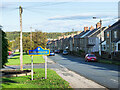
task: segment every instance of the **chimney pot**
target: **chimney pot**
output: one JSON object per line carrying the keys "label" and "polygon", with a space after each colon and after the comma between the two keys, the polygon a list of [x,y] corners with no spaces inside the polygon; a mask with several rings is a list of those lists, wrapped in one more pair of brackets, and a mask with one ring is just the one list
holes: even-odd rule
{"label": "chimney pot", "polygon": [[111,27],[111,25],[107,26],[110,27]]}
{"label": "chimney pot", "polygon": [[85,33],[88,29],[88,27],[84,27],[84,28]]}
{"label": "chimney pot", "polygon": [[77,31],[77,34],[80,34],[81,32],[82,31]]}
{"label": "chimney pot", "polygon": [[72,37],[75,35],[72,33],[71,36]]}
{"label": "chimney pot", "polygon": [[94,28],[92,25],[90,28],[91,32]]}
{"label": "chimney pot", "polygon": [[100,28],[101,26],[101,25],[99,21],[96,25],[96,29]]}

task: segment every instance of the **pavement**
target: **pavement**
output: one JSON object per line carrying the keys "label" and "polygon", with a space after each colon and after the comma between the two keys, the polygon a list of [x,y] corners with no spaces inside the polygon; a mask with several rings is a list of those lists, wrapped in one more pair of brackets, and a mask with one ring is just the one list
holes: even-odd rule
{"label": "pavement", "polygon": [[[80,75],[68,69],[62,65],[60,65],[60,64],[53,61],[52,59],[48,58],[47,64],[48,62],[48,68],[53,69],[55,71],[57,71],[55,72],[65,80],[70,83],[70,86],[75,89],[81,88],[84,89],[89,89],[87,88],[91,89],[89,88],[94,89],[92,88],[96,89],[97,88],[98,89],[107,90],[107,88],[95,82]],[[16,69],[20,69],[20,66],[14,65],[16,66],[11,65],[13,66],[4,66],[6,67],[1,70]],[[44,64],[34,64],[34,68],[44,68]],[[27,68],[31,68],[31,65],[24,65],[23,67],[24,69]]]}

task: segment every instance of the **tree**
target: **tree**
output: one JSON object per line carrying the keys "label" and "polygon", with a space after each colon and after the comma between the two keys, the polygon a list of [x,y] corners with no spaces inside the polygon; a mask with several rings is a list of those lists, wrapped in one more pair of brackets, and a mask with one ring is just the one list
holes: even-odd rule
{"label": "tree", "polygon": [[15,40],[15,45],[14,43],[15,49],[20,49],[20,37],[17,37]]}
{"label": "tree", "polygon": [[4,64],[5,66],[5,62],[6,64],[8,62],[7,58],[8,60],[8,41],[6,37],[6,33],[1,30],[0,31],[1,33],[0,34],[2,34],[2,68]]}
{"label": "tree", "polygon": [[46,33],[40,32],[42,31],[36,31],[38,32],[33,32],[32,35],[32,39],[34,43],[34,47],[41,46],[45,48],[46,46],[47,40]]}
{"label": "tree", "polygon": [[25,37],[24,35],[23,40],[23,49],[27,54],[27,51],[33,48],[34,48],[34,44],[33,41],[31,42],[30,36]]}
{"label": "tree", "polygon": [[10,50],[11,52],[12,48],[12,41],[11,43],[8,39],[8,50]]}

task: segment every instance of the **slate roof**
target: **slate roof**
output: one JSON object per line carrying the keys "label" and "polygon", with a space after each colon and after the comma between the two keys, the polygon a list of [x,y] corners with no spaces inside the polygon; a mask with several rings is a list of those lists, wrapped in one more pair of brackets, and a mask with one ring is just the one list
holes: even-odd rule
{"label": "slate roof", "polygon": [[[93,35],[97,33],[99,34],[100,33],[100,28],[92,30],[89,34],[86,35],[88,37],[93,34]],[[102,32],[106,27],[102,27]],[[94,33],[94,34],[93,33]]]}
{"label": "slate roof", "polygon": [[85,33],[86,32],[83,31],[74,38],[81,38],[79,37]]}
{"label": "slate roof", "polygon": [[120,41],[120,39],[119,38],[115,39],[114,41],[111,42],[116,43],[119,41]]}
{"label": "slate roof", "polygon": [[80,37],[89,31],[90,30],[85,31],[87,32],[83,31],[78,35],[74,38],[82,38]]}
{"label": "slate roof", "polygon": [[116,22],[105,31],[107,31],[111,30],[111,28],[117,25],[120,25],[120,20],[119,20]]}
{"label": "slate roof", "polygon": [[87,36],[88,36],[97,31],[99,29],[95,29],[91,31],[91,32],[86,35]]}
{"label": "slate roof", "polygon": [[92,31],[88,30],[80,37],[83,38],[88,35],[88,34]]}
{"label": "slate roof", "polygon": [[71,35],[68,39],[68,40],[72,39]]}

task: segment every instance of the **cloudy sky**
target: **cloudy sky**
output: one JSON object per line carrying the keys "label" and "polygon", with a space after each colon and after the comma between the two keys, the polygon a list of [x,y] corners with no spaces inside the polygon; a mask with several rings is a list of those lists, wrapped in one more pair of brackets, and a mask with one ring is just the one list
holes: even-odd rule
{"label": "cloudy sky", "polygon": [[[72,31],[73,28],[76,32],[77,31],[83,30],[83,27],[86,26],[90,27],[91,25],[95,27],[95,24],[101,19],[103,20],[102,24],[103,26],[107,26],[113,24],[118,19],[114,19],[118,17],[118,0],[110,0],[105,2],[98,0],[95,3],[95,0],[92,0],[88,2],[88,0],[82,1],[84,0],[78,1],[79,0],[74,1],[70,0],[63,0],[55,2],[54,0],[49,1],[49,2],[46,0],[42,1],[44,0],[39,1],[35,0],[32,2],[28,1],[24,2],[17,2],[14,0],[7,2],[9,1],[5,0],[4,2],[2,1],[0,5],[0,11],[1,9],[0,15],[1,13],[0,23],[3,27],[3,30],[7,32],[12,31],[20,31],[19,10],[19,6],[22,6],[23,8],[22,18],[23,22],[23,30],[24,32],[28,32],[30,31],[30,27],[32,27],[32,31],[36,30],[34,29],[41,30],[44,32],[63,32]],[[97,19],[93,19],[94,16],[98,18]]]}

